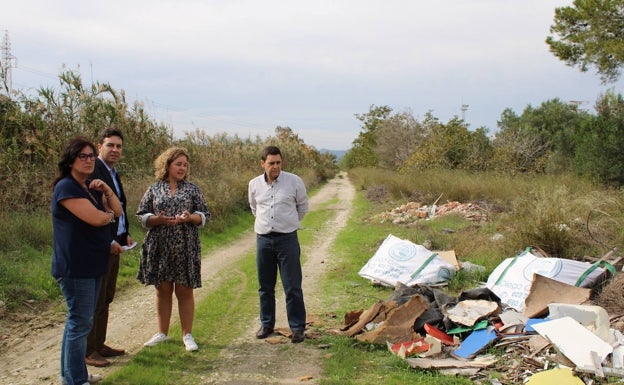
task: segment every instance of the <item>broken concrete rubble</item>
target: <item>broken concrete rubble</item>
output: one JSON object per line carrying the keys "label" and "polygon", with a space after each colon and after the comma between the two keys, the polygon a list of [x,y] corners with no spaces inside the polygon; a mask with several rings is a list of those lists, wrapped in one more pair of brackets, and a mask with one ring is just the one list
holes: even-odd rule
{"label": "broken concrete rubble", "polygon": [[488,220],[488,215],[487,211],[478,205],[473,203],[462,203],[455,201],[450,201],[440,205],[422,205],[416,202],[410,202],[386,212],[376,215],[370,219],[381,223],[390,222],[396,224],[408,224],[413,223],[419,220],[430,219],[437,217],[451,214],[461,216],[468,220],[481,222]]}

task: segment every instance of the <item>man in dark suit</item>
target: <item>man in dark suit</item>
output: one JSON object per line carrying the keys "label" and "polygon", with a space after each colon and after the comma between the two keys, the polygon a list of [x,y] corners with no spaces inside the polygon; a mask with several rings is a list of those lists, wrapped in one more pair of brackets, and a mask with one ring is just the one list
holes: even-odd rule
{"label": "man in dark suit", "polygon": [[102,367],[112,364],[107,358],[125,354],[124,349],[116,349],[105,345],[110,305],[114,298],[121,254],[124,250],[123,246],[132,245],[133,242],[129,234],[129,224],[126,209],[126,199],[121,181],[115,169],[115,165],[121,158],[123,146],[123,134],[119,129],[112,127],[104,130],[101,134],[97,145],[99,154],[98,158],[96,158],[95,167],[92,177],[103,180],[116,194],[122,205],[123,213],[111,228],[113,240],[110,247],[110,254],[108,270],[103,279],[95,311],[93,326],[87,340],[86,364],[91,366]]}

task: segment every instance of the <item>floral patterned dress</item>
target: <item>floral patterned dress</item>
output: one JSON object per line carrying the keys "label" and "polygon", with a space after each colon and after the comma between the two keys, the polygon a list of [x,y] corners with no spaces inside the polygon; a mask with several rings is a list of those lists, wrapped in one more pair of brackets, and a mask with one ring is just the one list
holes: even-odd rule
{"label": "floral patterned dress", "polygon": [[141,200],[136,214],[140,221],[145,215],[157,215],[162,212],[169,216],[180,214],[185,210],[199,214],[205,219],[200,226],[189,223],[183,223],[172,226],[157,226],[148,229],[143,243],[137,279],[144,284],[157,286],[163,282],[171,282],[193,288],[201,288],[201,250],[199,234],[199,227],[209,220],[211,216],[204,197],[200,189],[194,183],[184,180],[179,182],[176,190],[172,196],[170,192],[170,184],[166,181],[158,181],[150,186]]}

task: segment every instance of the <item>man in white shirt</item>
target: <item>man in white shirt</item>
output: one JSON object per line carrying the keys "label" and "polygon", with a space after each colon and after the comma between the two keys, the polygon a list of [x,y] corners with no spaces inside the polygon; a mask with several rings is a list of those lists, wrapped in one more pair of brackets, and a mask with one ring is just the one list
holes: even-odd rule
{"label": "man in white shirt", "polygon": [[273,333],[275,324],[275,290],[278,268],[286,298],[286,307],[289,326],[292,332],[291,342],[296,344],[305,340],[306,313],[302,288],[302,273],[300,259],[300,247],[297,234],[301,221],[307,212],[309,207],[305,185],[300,177],[294,174],[282,171],[282,159],[280,149],[274,146],[268,146],[262,152],[261,163],[264,173],[249,182],[248,195],[250,206],[255,219],[254,229],[257,235],[257,247],[256,260],[259,285],[260,313],[261,326],[255,336],[261,340]]}

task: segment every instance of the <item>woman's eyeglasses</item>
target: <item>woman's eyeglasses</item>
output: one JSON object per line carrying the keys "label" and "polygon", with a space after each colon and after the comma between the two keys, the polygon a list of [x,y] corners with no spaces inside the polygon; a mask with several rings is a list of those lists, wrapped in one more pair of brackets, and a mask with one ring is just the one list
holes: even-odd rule
{"label": "woman's eyeglasses", "polygon": [[82,161],[86,161],[87,159],[92,160],[96,159],[95,158],[95,154],[93,153],[85,154],[87,153],[80,153],[76,156]]}

